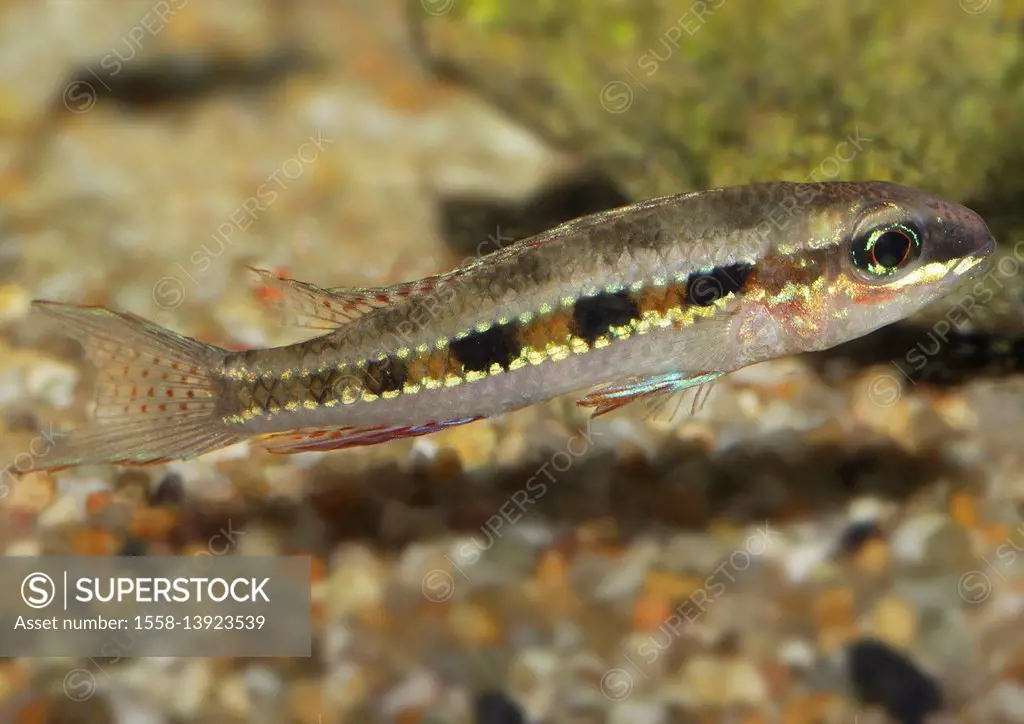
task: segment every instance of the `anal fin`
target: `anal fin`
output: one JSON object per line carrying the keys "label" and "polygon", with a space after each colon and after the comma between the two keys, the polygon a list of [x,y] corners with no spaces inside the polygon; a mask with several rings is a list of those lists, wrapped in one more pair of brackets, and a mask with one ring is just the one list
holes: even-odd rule
{"label": "anal fin", "polygon": [[482,419],[478,417],[473,417],[429,422],[417,425],[359,427],[355,426],[343,426],[323,428],[304,428],[262,436],[260,441],[269,452],[277,454],[291,454],[303,452],[326,451],[379,444],[395,440],[422,436]]}
{"label": "anal fin", "polygon": [[617,409],[631,402],[642,399],[653,400],[665,395],[671,395],[695,386],[704,385],[724,376],[724,372],[707,372],[697,374],[671,373],[647,377],[638,377],[600,388],[580,399],[577,404],[582,407],[594,408],[594,418]]}

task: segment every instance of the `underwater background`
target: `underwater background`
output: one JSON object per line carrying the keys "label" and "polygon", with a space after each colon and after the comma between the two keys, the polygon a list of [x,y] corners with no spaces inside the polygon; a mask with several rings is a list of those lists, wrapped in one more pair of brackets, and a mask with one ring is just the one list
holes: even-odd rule
{"label": "underwater background", "polygon": [[[0,549],[8,556],[198,555],[230,539],[229,555],[307,555],[313,557],[313,656],[293,659],[0,659],[0,722],[31,723],[641,723],[1024,722],[1024,284],[1024,0],[864,0],[829,4],[790,0],[0,0]],[[92,376],[79,348],[30,313],[32,298],[112,306],[231,349],[285,344],[311,335],[276,317],[248,265],[266,268],[325,287],[385,285],[438,273],[578,215],[660,195],[771,180],[893,180],[946,196],[983,214],[1001,247],[983,279],[909,320],[828,352],[756,365],[717,382],[700,411],[629,409],[593,421],[568,398],[419,439],[336,453],[278,457],[245,445],[190,461],[132,470],[99,467],[20,475],[30,458],[47,455],[49,433],[87,421]]]}

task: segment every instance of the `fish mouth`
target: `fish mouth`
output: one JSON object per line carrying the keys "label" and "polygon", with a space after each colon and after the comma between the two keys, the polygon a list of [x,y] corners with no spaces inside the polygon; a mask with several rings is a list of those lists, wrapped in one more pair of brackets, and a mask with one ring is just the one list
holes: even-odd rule
{"label": "fish mouth", "polygon": [[958,264],[954,267],[953,272],[958,276],[974,277],[983,274],[990,268],[993,254],[997,247],[996,241],[990,236],[986,243],[976,251],[962,258]]}

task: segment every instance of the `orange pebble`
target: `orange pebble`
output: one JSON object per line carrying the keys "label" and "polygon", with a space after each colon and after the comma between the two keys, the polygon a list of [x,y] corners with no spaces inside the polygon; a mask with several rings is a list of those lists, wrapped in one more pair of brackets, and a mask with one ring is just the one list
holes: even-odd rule
{"label": "orange pebble", "polygon": [[368,628],[380,631],[387,629],[390,622],[390,617],[386,611],[376,605],[359,609],[356,613],[356,616],[361,623]]}
{"label": "orange pebble", "polygon": [[132,535],[142,540],[149,541],[159,541],[166,540],[177,524],[178,518],[176,511],[166,508],[146,508],[137,511],[132,519],[131,526]]}
{"label": "orange pebble", "polygon": [[566,576],[566,563],[563,555],[556,551],[546,551],[536,569],[536,575],[539,582],[550,583],[564,583]]}
{"label": "orange pebble", "polygon": [[669,599],[685,599],[692,595],[705,584],[705,580],[692,575],[654,570],[650,570],[645,574],[644,587],[645,592]]}
{"label": "orange pebble", "polygon": [[815,722],[823,721],[837,710],[841,705],[841,701],[837,695],[830,693],[814,694],[800,698],[790,704],[784,711],[782,721],[786,724],[811,724]]}
{"label": "orange pebble", "polygon": [[21,707],[17,711],[14,718],[14,724],[46,724],[51,720],[50,715],[52,708],[50,701],[42,697],[37,697]]}
{"label": "orange pebble", "polygon": [[395,719],[395,724],[420,724],[424,721],[425,714],[423,710],[419,709],[405,709],[398,713]]}
{"label": "orange pebble", "polygon": [[848,588],[836,587],[824,591],[816,600],[814,606],[814,615],[815,621],[819,628],[826,628],[836,626],[846,626],[854,621],[854,604],[852,591]]}
{"label": "orange pebble", "polygon": [[110,531],[94,526],[86,526],[76,529],[71,535],[71,543],[77,554],[85,556],[108,556],[115,555],[119,546],[115,537]]}
{"label": "orange pebble", "polygon": [[1001,523],[990,523],[980,526],[979,531],[984,541],[988,544],[994,546],[1004,543],[1010,538],[1013,533],[1008,525]]}
{"label": "orange pebble", "polygon": [[957,524],[963,527],[972,529],[977,526],[978,520],[978,514],[976,502],[973,497],[965,492],[956,492],[951,495],[949,502],[949,511],[952,518]]}
{"label": "orange pebble", "polygon": [[673,611],[667,600],[659,595],[643,594],[637,601],[633,609],[633,629],[637,632],[656,630],[668,619]]}
{"label": "orange pebble", "polygon": [[890,550],[888,544],[882,540],[874,539],[866,542],[857,552],[855,558],[855,565],[861,570],[868,573],[877,574],[884,572],[888,565],[890,557]]}
{"label": "orange pebble", "polygon": [[322,559],[312,555],[311,560],[311,583],[315,584],[326,579],[328,571],[327,565]]}
{"label": "orange pebble", "polygon": [[97,491],[90,494],[86,500],[86,510],[90,515],[97,516],[101,514],[111,502],[112,498],[112,493],[108,491]]}

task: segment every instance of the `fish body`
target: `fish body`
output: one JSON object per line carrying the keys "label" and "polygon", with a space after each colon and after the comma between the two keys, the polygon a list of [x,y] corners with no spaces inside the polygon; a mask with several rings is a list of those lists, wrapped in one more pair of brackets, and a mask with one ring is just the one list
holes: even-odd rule
{"label": "fish body", "polygon": [[173,333],[136,316],[105,309],[36,303],[78,337],[103,374],[97,396],[97,424],[70,436],[65,446],[39,467],[61,467],[89,462],[136,464],[190,457],[259,435],[270,450],[281,452],[336,449],[414,436],[500,414],[564,394],[603,385],[579,401],[600,414],[635,399],[668,394],[767,359],[828,348],[912,314],[982,268],[995,243],[982,219],[969,209],[918,190],[882,182],[799,184],[777,182],[691,193],[650,200],[574,220],[441,275],[380,289],[325,289],[259,272],[287,307],[327,333],[307,341],[276,348],[231,352]]}

